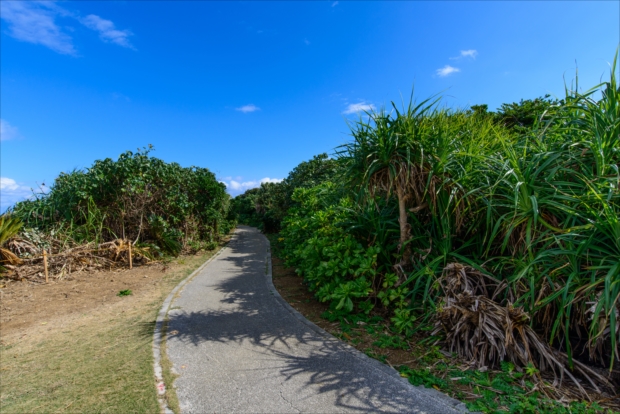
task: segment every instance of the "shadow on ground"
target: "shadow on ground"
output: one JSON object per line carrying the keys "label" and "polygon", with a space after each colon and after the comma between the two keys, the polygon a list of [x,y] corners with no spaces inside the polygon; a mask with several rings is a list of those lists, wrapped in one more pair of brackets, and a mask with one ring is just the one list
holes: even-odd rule
{"label": "shadow on ground", "polygon": [[187,344],[197,345],[205,341],[227,343],[250,344],[256,358],[264,358],[272,370],[275,363],[284,382],[304,378],[305,389],[311,387],[315,393],[333,393],[337,396],[336,407],[348,411],[404,411],[416,412],[418,403],[413,398],[410,386],[376,369],[345,349],[339,341],[321,336],[296,319],[274,296],[266,282],[266,243],[260,240],[263,236],[242,225],[229,245],[233,253],[217,260],[227,261],[231,265],[223,268],[232,274],[208,286],[223,295],[218,304],[209,304],[210,310],[198,312],[170,312],[168,339],[175,338]]}

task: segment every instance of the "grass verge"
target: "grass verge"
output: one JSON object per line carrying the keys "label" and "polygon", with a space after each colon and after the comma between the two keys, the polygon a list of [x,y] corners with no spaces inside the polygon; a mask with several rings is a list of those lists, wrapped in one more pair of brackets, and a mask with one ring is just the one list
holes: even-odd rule
{"label": "grass verge", "polygon": [[[153,373],[152,336],[156,317],[162,302],[175,285],[218,251],[213,251],[177,259],[170,264],[170,269],[152,287],[134,295],[123,297],[122,301],[94,308],[85,313],[50,319],[19,332],[19,336],[3,336],[0,346],[0,413],[54,412],[141,413],[156,413],[160,411],[156,394]],[[174,407],[175,394],[170,386],[168,392],[169,404]],[[170,385],[172,379],[169,375],[166,381]],[[169,367],[163,371],[170,373]]]}

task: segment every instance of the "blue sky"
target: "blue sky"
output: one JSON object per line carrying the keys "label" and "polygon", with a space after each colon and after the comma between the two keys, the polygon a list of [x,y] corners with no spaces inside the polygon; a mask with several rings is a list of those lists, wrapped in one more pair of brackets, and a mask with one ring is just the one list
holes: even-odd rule
{"label": "blue sky", "polygon": [[409,96],[414,85],[418,100],[442,91],[446,105],[457,107],[486,103],[492,110],[502,103],[534,98],[549,93],[561,97],[565,79],[571,82],[578,66],[581,86],[591,87],[608,75],[610,62],[620,41],[619,1],[432,2],[355,2],[343,1],[283,2],[147,1],[49,2],[1,0],[0,90],[2,210],[30,194],[30,188],[51,184],[60,172],[90,166],[93,161],[152,144],[157,148],[153,155],[182,165],[207,167],[226,183],[233,196],[265,180],[281,180],[299,163],[349,140],[346,120],[358,118],[360,109],[381,107]]}

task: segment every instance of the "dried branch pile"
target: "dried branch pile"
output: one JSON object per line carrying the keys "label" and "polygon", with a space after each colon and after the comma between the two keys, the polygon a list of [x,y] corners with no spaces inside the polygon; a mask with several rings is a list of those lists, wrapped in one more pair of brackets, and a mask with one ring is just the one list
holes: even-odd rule
{"label": "dried branch pile", "polygon": [[[564,353],[550,347],[529,325],[530,317],[522,308],[513,306],[514,296],[505,282],[501,282],[470,267],[454,262],[446,267],[440,280],[443,297],[438,309],[435,333],[444,331],[446,335],[445,341],[449,350],[458,354],[478,367],[498,367],[501,361],[509,361],[517,367],[534,367],[543,374],[551,377],[553,388],[546,390],[557,397],[564,378],[568,377],[575,387],[563,387],[564,394],[569,393],[568,397],[589,397],[585,388],[589,388],[599,394],[615,395],[617,390],[611,379],[573,358],[571,369],[568,356]],[[543,377],[538,375],[539,384],[544,387]]]}
{"label": "dried branch pile", "polygon": [[[119,239],[99,244],[91,243],[66,248],[60,241],[50,238],[47,258],[49,275],[59,279],[74,272],[83,271],[108,270],[128,266],[129,262],[130,241]],[[18,259],[3,264],[8,271],[5,276],[11,279],[18,280],[24,279],[37,282],[44,279],[44,268],[43,247],[39,247],[32,242],[16,236],[7,243],[8,250]],[[139,248],[132,245],[131,252],[133,263],[146,263],[151,261],[148,248]]]}

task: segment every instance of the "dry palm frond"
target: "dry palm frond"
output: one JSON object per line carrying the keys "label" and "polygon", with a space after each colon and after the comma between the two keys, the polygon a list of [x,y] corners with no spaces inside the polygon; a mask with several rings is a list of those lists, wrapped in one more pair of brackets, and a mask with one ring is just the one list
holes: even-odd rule
{"label": "dry palm frond", "polygon": [[[569,359],[567,355],[552,348],[540,338],[529,325],[530,316],[521,308],[513,306],[511,295],[505,285],[486,275],[470,267],[454,263],[446,267],[440,281],[444,295],[437,314],[436,332],[443,330],[446,335],[446,343],[450,351],[455,352],[479,366],[499,366],[500,361],[509,361],[519,367],[533,366],[541,372],[552,373],[555,384],[561,384],[565,376],[571,379],[576,386],[580,395],[587,398],[588,394],[574,374],[578,375],[589,382],[593,389],[600,393],[602,387],[613,391],[613,386],[604,376],[576,360],[572,360],[573,370],[569,369]],[[505,289],[506,305],[501,305],[496,299]]]}
{"label": "dry palm frond", "polygon": [[589,306],[586,310],[586,314],[591,322],[596,317],[598,317],[598,324],[600,331],[588,340],[588,346],[590,357],[595,360],[599,359],[603,360],[608,356],[613,359],[614,357],[620,361],[620,352],[618,348],[618,342],[620,339],[620,301],[617,301],[615,308],[611,311],[615,313],[615,333],[619,338],[615,342],[615,349],[605,349],[609,344],[614,343],[610,339],[612,328],[610,319],[602,312],[597,313],[596,310],[601,307],[600,300],[601,302],[603,293],[601,290],[596,296],[596,300],[591,302],[585,302]]}
{"label": "dry palm frond", "polygon": [[4,264],[13,265],[19,265],[23,263],[23,262],[19,257],[9,250],[4,248],[0,248],[0,256],[1,258],[0,263]]}
{"label": "dry palm frond", "polygon": [[30,241],[22,238],[18,236],[19,237],[14,237],[8,241],[7,246],[13,253],[19,256],[32,256],[39,255],[42,253],[40,248]]}

